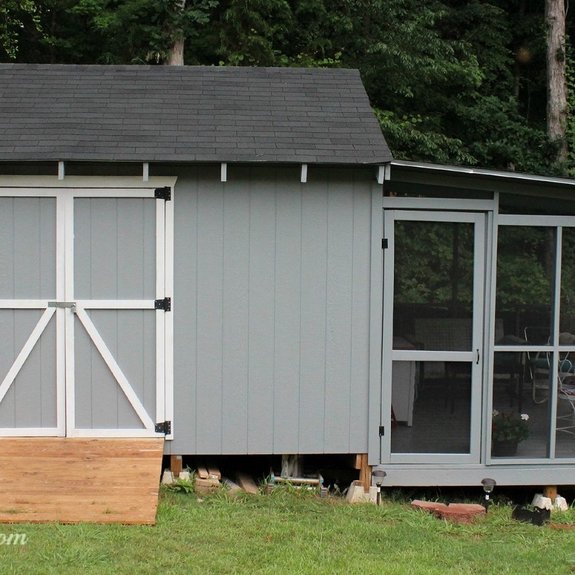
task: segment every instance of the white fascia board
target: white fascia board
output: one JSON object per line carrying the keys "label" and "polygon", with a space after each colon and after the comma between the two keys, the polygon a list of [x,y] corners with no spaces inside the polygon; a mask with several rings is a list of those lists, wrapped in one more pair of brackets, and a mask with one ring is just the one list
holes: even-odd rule
{"label": "white fascia board", "polygon": [[167,186],[174,187],[178,177],[151,176],[145,184],[140,176],[69,176],[62,180],[58,179],[58,176],[47,176],[0,176],[0,187],[31,188],[151,188]]}

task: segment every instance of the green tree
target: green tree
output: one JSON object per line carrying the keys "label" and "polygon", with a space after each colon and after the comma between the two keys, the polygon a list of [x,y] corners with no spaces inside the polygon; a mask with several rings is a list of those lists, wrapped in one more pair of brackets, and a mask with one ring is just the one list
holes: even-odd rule
{"label": "green tree", "polygon": [[162,63],[168,58],[175,41],[182,35],[187,38],[200,34],[202,27],[209,23],[211,10],[217,6],[217,0],[188,0],[183,9],[180,0],[78,0],[72,10],[77,17],[86,19],[89,23],[92,35],[92,40],[98,42],[100,53],[96,60],[100,63]]}
{"label": "green tree", "polygon": [[3,0],[0,6],[0,48],[4,53],[7,58],[14,59],[18,53],[20,36],[21,32],[26,26],[36,31],[41,31],[39,12],[38,7],[35,0]]}
{"label": "green tree", "polygon": [[[563,169],[554,162],[556,151],[546,134],[545,20],[544,3],[515,0],[185,0],[108,0],[4,0],[0,9],[1,61],[88,63],[167,63],[175,45],[184,46],[185,63],[215,65],[338,66],[359,68],[372,103],[395,156],[399,158],[553,174]],[[570,139],[575,132],[571,102],[568,122]],[[568,30],[574,30],[575,11],[568,14]],[[575,165],[575,153],[569,157],[570,166]]]}
{"label": "green tree", "polygon": [[287,64],[278,48],[289,35],[292,24],[292,12],[287,0],[230,0],[221,6],[220,16],[216,25],[219,32],[219,41],[218,54],[222,63],[230,65],[253,65],[262,66],[283,65]]}

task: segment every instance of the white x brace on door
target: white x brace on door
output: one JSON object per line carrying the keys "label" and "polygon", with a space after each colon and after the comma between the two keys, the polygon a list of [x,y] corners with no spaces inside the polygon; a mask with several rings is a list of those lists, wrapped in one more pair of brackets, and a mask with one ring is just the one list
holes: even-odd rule
{"label": "white x brace on door", "polygon": [[171,306],[173,283],[173,178],[155,178],[146,183],[130,178],[121,183],[99,178],[70,178],[56,185],[32,186],[27,177],[28,186],[0,186],[0,336],[5,343],[0,353],[0,436],[47,436],[142,437],[162,434],[171,439],[171,430],[162,424],[172,421],[173,406],[172,371],[173,324]]}

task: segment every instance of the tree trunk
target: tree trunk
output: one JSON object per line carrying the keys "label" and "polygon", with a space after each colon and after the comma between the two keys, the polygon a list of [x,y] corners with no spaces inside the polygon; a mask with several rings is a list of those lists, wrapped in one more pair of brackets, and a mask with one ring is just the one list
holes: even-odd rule
{"label": "tree trunk", "polygon": [[167,65],[171,65],[184,66],[184,37],[177,39],[174,43],[170,51],[167,62]]}
{"label": "tree trunk", "polygon": [[566,17],[564,0],[546,0],[546,7],[545,14],[547,29],[547,133],[550,140],[558,145],[557,161],[562,162],[567,159],[567,142],[566,138],[567,110],[566,68],[565,41],[565,23]]}
{"label": "tree trunk", "polygon": [[[167,61],[167,65],[171,65],[184,66],[184,32],[181,28],[175,31],[175,39],[170,51]],[[186,0],[179,0],[177,9],[181,12],[185,11]]]}

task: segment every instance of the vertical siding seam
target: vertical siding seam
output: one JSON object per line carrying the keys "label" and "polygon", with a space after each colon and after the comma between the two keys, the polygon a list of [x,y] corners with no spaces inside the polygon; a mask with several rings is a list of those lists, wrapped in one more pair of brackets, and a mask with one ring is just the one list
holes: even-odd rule
{"label": "vertical siding seam", "polygon": [[221,217],[222,233],[221,267],[222,271],[221,280],[221,315],[220,338],[221,347],[220,382],[220,419],[219,434],[220,432],[219,442],[220,446],[219,451],[223,453],[224,439],[223,435],[224,423],[224,396],[225,392],[224,377],[224,368],[225,352],[224,339],[225,309],[225,246],[225,207],[226,191],[224,182],[219,184],[222,190],[222,213]]}
{"label": "vertical siding seam", "polygon": [[[12,242],[12,256],[11,260],[12,274],[12,297],[16,300],[16,264],[17,258],[16,249],[15,234],[16,230],[15,230],[16,206],[15,207],[16,198],[12,198],[11,231],[10,235]],[[14,338],[15,336],[15,327],[14,329]]]}
{"label": "vertical siding seam", "polygon": [[36,229],[34,231],[34,235],[38,242],[38,265],[34,271],[34,278],[37,282],[37,290],[39,290],[35,292],[39,297],[41,293],[42,252],[41,245],[41,219],[40,212],[40,198],[34,198],[35,207],[38,212],[37,219],[36,223],[37,223]]}
{"label": "vertical siding seam", "polygon": [[41,198],[36,198],[37,207],[38,215],[38,257],[39,262],[38,269],[38,290],[37,294],[39,300],[43,294],[42,288],[43,286],[44,268],[43,247],[42,238],[43,224]]}
{"label": "vertical siding seam", "polygon": [[[92,199],[85,199],[88,207],[88,212],[89,231],[88,235],[89,243],[89,265],[87,266],[88,272],[88,281],[89,281],[87,294],[86,294],[89,299],[93,299],[93,293],[92,288],[93,284],[92,261],[93,230],[92,221]],[[74,218],[74,228],[73,232],[75,233],[75,227],[76,221]],[[74,288],[74,295],[76,295],[76,291]],[[74,260],[75,258],[75,250],[74,252]],[[65,287],[63,291],[67,291]],[[67,239],[65,238],[65,244]]]}
{"label": "vertical siding seam", "polygon": [[[146,406],[148,394],[146,393],[147,385],[145,363],[145,359],[146,348],[144,343],[145,319],[145,312],[141,309],[137,319],[139,323],[141,320],[140,339],[140,350],[142,350],[141,357],[142,388],[141,399],[143,405]],[[145,297],[145,270],[146,266],[145,251],[146,226],[147,222],[145,215],[145,202],[143,198],[140,203],[141,208],[142,228],[141,226],[142,239],[140,243],[141,262],[142,262],[140,277],[140,282],[141,290],[139,293],[143,300]],[[150,412],[154,414],[158,398],[154,397],[154,409]],[[155,351],[157,355],[157,349]]]}
{"label": "vertical siding seam", "polygon": [[[42,248],[43,247],[42,240],[43,221],[41,199],[37,197],[38,217],[38,224],[39,234],[38,239],[39,249],[38,284],[39,291],[37,292],[40,299],[43,294],[42,291],[42,280],[44,272],[44,266]],[[45,379],[43,374],[45,373],[44,366],[44,355],[42,352],[43,346],[42,335],[37,343],[39,351],[39,366],[40,374],[39,378],[40,382],[39,388],[40,426],[44,428],[44,420],[43,397],[44,383]],[[49,323],[46,327],[44,333],[47,333],[48,327],[52,320]]]}
{"label": "vertical siding seam", "polygon": [[195,205],[194,215],[195,219],[194,228],[195,236],[195,271],[194,318],[195,340],[194,362],[195,376],[194,401],[194,439],[196,447],[194,451],[198,451],[198,390],[199,386],[198,373],[198,298],[199,272],[199,220],[198,216],[199,212],[199,202],[200,186],[198,176],[196,176]]}
{"label": "vertical siding seam", "polygon": [[[12,212],[10,221],[11,223],[11,232],[10,237],[12,241],[11,259],[12,271],[12,297],[16,300],[16,255],[15,228],[14,221],[15,223],[16,211],[15,206],[16,198],[12,198]],[[12,326],[13,358],[12,363],[14,362],[17,356],[16,345],[16,321],[17,311],[12,309]],[[17,419],[16,396],[14,390],[15,381],[11,386],[9,392],[13,398],[13,402],[12,406],[13,410],[13,426],[16,427]]]}
{"label": "vertical siding seam", "polygon": [[[16,229],[15,231],[16,205],[15,207],[16,198],[12,198],[11,232],[10,236],[12,240],[12,256],[11,260],[12,268],[12,297],[16,300],[16,264],[17,260],[15,236]],[[16,331],[16,324],[17,310],[12,310],[12,324],[13,358],[12,362],[13,364],[17,356]],[[9,391],[13,399],[13,426],[17,427],[17,404],[15,390],[15,381],[14,381]]]}
{"label": "vertical siding seam", "polygon": [[356,193],[355,178],[354,176],[352,187],[352,201],[351,234],[351,260],[350,273],[351,277],[350,302],[350,337],[349,360],[348,402],[349,423],[348,432],[348,447],[347,451],[349,452],[352,444],[352,435],[354,424],[352,417],[353,413],[352,405],[353,397],[353,380],[354,338],[354,303],[355,283],[354,279],[355,261],[355,227],[356,205]]}
{"label": "vertical siding seam", "polygon": [[115,291],[116,299],[119,299],[119,261],[120,249],[119,226],[119,222],[118,218],[120,206],[119,208],[119,200],[120,199],[116,198],[112,200],[115,204],[115,208],[114,213],[115,213],[116,241],[116,255],[115,268],[116,266],[115,275]]}
{"label": "vertical siding seam", "polygon": [[[248,266],[247,275],[247,325],[246,348],[247,358],[246,365],[247,371],[246,394],[246,410],[245,431],[246,451],[250,453],[250,429],[249,425],[250,415],[250,403],[251,395],[250,391],[251,373],[251,351],[250,347],[251,325],[251,254],[252,228],[252,188],[251,183],[248,183],[248,231],[247,254],[247,262]],[[251,182],[250,178],[247,182]]]}
{"label": "vertical siding seam", "polygon": [[324,297],[324,359],[323,382],[323,423],[322,452],[326,451],[326,412],[327,389],[328,385],[327,380],[328,342],[328,289],[329,267],[329,243],[330,233],[329,226],[330,220],[329,215],[330,193],[329,176],[326,183],[326,244],[325,286]]}
{"label": "vertical siding seam", "polygon": [[[89,214],[89,274],[89,297],[93,300],[93,284],[92,280],[93,276],[93,216],[93,199],[87,199],[86,202],[88,206]],[[90,385],[89,389],[90,397],[90,427],[95,427],[94,414],[94,395],[93,382],[94,360],[94,351],[88,341],[90,372]],[[74,316],[74,350],[76,347],[76,343],[77,339],[76,330],[81,327]],[[75,415],[75,425],[78,429],[78,417]],[[73,221],[75,231],[76,218]],[[75,285],[74,288],[74,297],[76,294]],[[75,258],[75,250],[74,252],[74,260]],[[72,267],[75,268],[74,264]]]}
{"label": "vertical siding seam", "polygon": [[300,208],[300,224],[299,241],[300,245],[299,264],[299,331],[298,360],[298,396],[297,409],[298,423],[297,446],[298,454],[301,449],[301,437],[302,433],[301,426],[301,409],[302,403],[301,399],[302,377],[302,331],[303,299],[302,295],[303,291],[303,186],[300,182],[299,186]]}
{"label": "vertical siding seam", "polygon": [[277,384],[276,371],[277,331],[276,321],[277,301],[277,277],[278,255],[278,230],[277,185],[277,172],[274,176],[274,182],[273,186],[274,194],[274,265],[273,288],[274,297],[273,302],[272,327],[273,325],[273,352],[272,375],[272,423],[271,427],[272,435],[272,453],[276,451],[276,435],[275,431],[276,411],[276,388]]}
{"label": "vertical siding seam", "polygon": [[[15,389],[15,385],[16,381],[14,381],[10,387],[5,397],[6,399],[9,393],[13,399],[13,426],[16,427],[18,419],[17,416],[17,405]],[[16,310],[12,310],[13,336],[13,354],[14,360],[12,360],[12,364],[14,362],[17,356],[16,343]]]}
{"label": "vertical siding seam", "polygon": [[[148,387],[147,382],[147,372],[145,366],[145,335],[146,323],[145,318],[146,318],[144,310],[138,310],[138,321],[141,325],[140,334],[140,350],[142,350],[141,356],[142,390],[142,403],[146,407],[148,395],[146,392]],[[148,411],[153,414],[154,414],[156,406],[157,400],[154,393],[154,409]]]}
{"label": "vertical siding seam", "polygon": [[[142,231],[141,252],[142,263],[141,272],[141,297],[145,300],[146,290],[146,237],[148,237],[147,230],[146,207],[146,201],[142,198],[140,203],[141,207],[141,215],[143,223]],[[140,333],[141,337],[141,346],[142,354],[141,358],[142,380],[142,401],[145,406],[148,396],[146,392],[148,385],[146,378],[147,371],[145,365],[146,348],[145,343],[146,315],[145,310],[141,310],[139,314],[142,328]],[[156,412],[157,402],[157,398],[155,392],[155,387],[154,385],[152,394],[154,402],[154,407],[151,413]],[[157,200],[153,199],[155,209],[157,209]],[[153,263],[154,271],[156,271],[156,258]],[[155,357],[157,356],[157,350],[154,345]],[[164,398],[165,396],[165,379],[164,381]],[[164,276],[164,285],[166,280]]]}
{"label": "vertical siding seam", "polygon": [[[141,259],[142,263],[141,272],[141,284],[140,282],[141,289],[140,293],[142,299],[145,299],[146,291],[146,240],[147,235],[146,232],[146,225],[147,223],[145,209],[145,200],[142,198],[140,203],[141,207],[141,215],[143,223],[142,229],[142,233],[143,237],[141,243]],[[157,253],[154,263],[154,270],[156,270],[157,266]],[[157,207],[155,203],[154,205],[157,210]],[[157,202],[155,199],[152,201]],[[165,284],[165,277],[164,282]]]}
{"label": "vertical siding seam", "polygon": [[[115,209],[112,211],[115,215],[116,239],[116,255],[115,259],[116,267],[116,277],[115,279],[116,287],[115,291],[116,295],[116,299],[120,299],[120,268],[119,264],[120,254],[120,224],[119,220],[120,204],[120,198],[114,198]],[[112,378],[112,381],[116,396],[116,424],[119,428],[120,426],[121,402],[124,397],[121,397],[119,383]],[[115,336],[116,334],[114,345],[115,349],[116,361],[120,366],[119,347],[119,340],[118,336],[119,328],[119,324],[118,319],[119,313],[117,310],[114,315],[115,331]]]}

